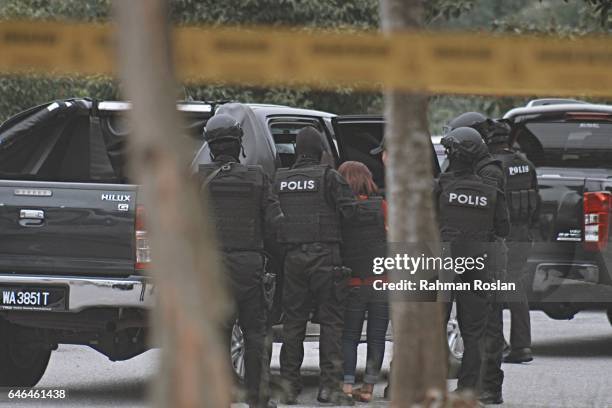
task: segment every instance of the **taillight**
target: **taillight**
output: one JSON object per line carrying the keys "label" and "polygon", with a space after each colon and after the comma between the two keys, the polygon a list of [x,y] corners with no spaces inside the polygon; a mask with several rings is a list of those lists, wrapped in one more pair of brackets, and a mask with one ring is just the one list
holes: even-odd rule
{"label": "taillight", "polygon": [[144,206],[138,205],[136,209],[135,234],[136,234],[135,239],[136,260],[135,269],[145,269],[151,261],[149,242],[145,225],[145,219]]}
{"label": "taillight", "polygon": [[573,120],[592,121],[612,121],[612,114],[605,112],[567,112],[565,115],[567,119]]}
{"label": "taillight", "polygon": [[584,216],[584,249],[591,251],[600,251],[607,247],[609,230],[609,214],[611,206],[611,201],[612,197],[610,192],[589,192],[584,194],[583,206]]}

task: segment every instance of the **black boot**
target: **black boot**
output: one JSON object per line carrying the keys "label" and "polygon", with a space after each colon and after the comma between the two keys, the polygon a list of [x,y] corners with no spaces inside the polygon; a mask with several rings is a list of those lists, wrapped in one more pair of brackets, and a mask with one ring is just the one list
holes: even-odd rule
{"label": "black boot", "polygon": [[285,392],[280,399],[280,403],[286,405],[297,405],[298,401],[298,394],[293,392]]}
{"label": "black boot", "polygon": [[386,384],[388,385],[384,388],[383,398],[386,400],[389,400],[391,396],[390,395],[390,384]]}
{"label": "black boot", "polygon": [[506,363],[514,363],[516,364],[529,362],[533,360],[533,356],[530,348],[523,348],[519,349],[514,349],[502,360]]}
{"label": "black boot", "polygon": [[480,394],[479,399],[479,401],[484,404],[487,405],[498,405],[503,403],[503,400],[501,391],[495,392],[488,391],[484,391]]}

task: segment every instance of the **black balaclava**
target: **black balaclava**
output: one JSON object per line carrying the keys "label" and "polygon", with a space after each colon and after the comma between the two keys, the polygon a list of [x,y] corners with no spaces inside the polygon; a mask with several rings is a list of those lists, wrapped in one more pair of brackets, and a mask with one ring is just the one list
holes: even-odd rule
{"label": "black balaclava", "polygon": [[488,137],[486,141],[489,149],[491,153],[501,153],[506,149],[510,149],[510,134],[511,130],[510,125],[506,122],[502,120],[496,120],[490,130]]}
{"label": "black balaclava", "polygon": [[486,158],[490,158],[490,153],[489,149],[486,144],[483,143],[483,144],[479,146],[477,151],[476,154],[476,161],[478,161],[482,160]]}
{"label": "black balaclava", "polygon": [[321,134],[314,128],[310,126],[306,126],[297,133],[295,150],[296,158],[299,159],[305,157],[320,161],[323,153],[322,138]]}
{"label": "black balaclava", "polygon": [[209,144],[210,153],[213,160],[220,156],[230,156],[238,162],[241,149],[241,145],[239,141],[235,140],[228,139],[226,140],[219,141]]}
{"label": "black balaclava", "polygon": [[468,172],[472,173],[474,172],[474,168],[472,163],[456,158],[449,158],[449,165],[448,170],[454,172]]}

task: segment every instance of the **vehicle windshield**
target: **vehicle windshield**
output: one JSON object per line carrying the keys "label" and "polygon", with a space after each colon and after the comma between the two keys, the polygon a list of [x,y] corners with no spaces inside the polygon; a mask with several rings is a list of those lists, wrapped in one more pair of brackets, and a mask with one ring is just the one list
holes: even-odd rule
{"label": "vehicle windshield", "polygon": [[608,122],[534,122],[526,124],[526,131],[521,132],[518,136],[518,141],[521,148],[533,162],[537,166],[592,168],[612,168],[612,123]]}

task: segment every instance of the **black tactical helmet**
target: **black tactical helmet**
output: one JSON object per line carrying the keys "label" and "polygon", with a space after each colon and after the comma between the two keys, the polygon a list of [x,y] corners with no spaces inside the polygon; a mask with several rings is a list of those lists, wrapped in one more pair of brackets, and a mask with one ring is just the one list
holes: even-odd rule
{"label": "black tactical helmet", "polygon": [[460,127],[450,131],[447,135],[442,138],[441,143],[445,148],[448,156],[450,160],[457,160],[468,163],[472,163],[480,158],[482,147],[487,148],[481,136],[475,129],[468,127]]}
{"label": "black tactical helmet", "polygon": [[495,144],[508,144],[511,130],[510,125],[506,121],[498,119],[493,122],[490,128],[485,141],[488,145]]}
{"label": "black tactical helmet", "polygon": [[466,112],[451,120],[445,128],[444,127],[445,134],[451,131],[460,127],[467,127],[472,128],[478,131],[482,138],[486,140],[486,138],[493,121],[482,114],[477,112]]}
{"label": "black tactical helmet", "polygon": [[217,114],[208,120],[204,129],[204,140],[211,144],[223,140],[234,140],[238,142],[241,142],[243,134],[242,128],[239,122],[231,116],[226,114]]}

